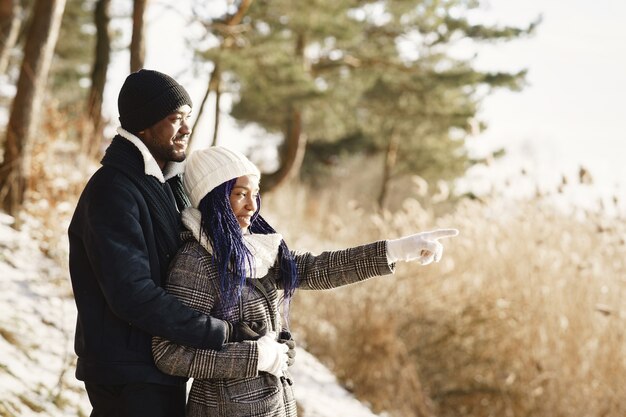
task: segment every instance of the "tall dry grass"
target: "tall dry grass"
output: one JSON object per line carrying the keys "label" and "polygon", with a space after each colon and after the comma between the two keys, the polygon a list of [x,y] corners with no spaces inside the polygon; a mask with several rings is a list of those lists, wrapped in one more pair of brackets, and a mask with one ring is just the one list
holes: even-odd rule
{"label": "tall dry grass", "polygon": [[76,109],[76,115],[68,116],[68,110],[60,111],[55,103],[51,103],[46,108],[46,116],[41,127],[41,134],[34,140],[30,162],[30,176],[27,186],[26,199],[21,216],[17,221],[22,227],[26,228],[38,243],[43,252],[63,265],[67,265],[67,231],[71,217],[80,194],[90,176],[99,166],[99,156],[87,156],[89,151],[99,144],[100,140],[96,137],[88,120],[81,116],[80,110]]}
{"label": "tall dry grass", "polygon": [[301,343],[333,369],[344,384],[376,410],[396,416],[592,416],[621,417],[626,415],[626,307],[623,300],[626,284],[626,227],[623,219],[581,211],[567,216],[541,198],[519,201],[464,201],[447,215],[436,215],[434,210],[424,208],[415,200],[408,200],[397,213],[374,214],[342,199],[339,189],[315,195],[294,187],[264,200],[264,214],[283,231],[291,247],[317,251],[339,248],[439,227],[459,227],[461,236],[446,241],[443,261],[424,267],[409,263],[398,263],[395,275],[323,293],[297,293],[292,311],[292,329]]}

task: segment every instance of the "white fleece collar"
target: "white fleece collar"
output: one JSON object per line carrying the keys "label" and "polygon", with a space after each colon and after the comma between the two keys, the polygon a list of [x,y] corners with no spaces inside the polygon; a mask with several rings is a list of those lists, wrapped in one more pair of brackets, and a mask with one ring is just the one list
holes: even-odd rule
{"label": "white fleece collar", "polygon": [[121,126],[116,129],[118,134],[132,143],[140,152],[144,161],[144,171],[146,175],[150,175],[158,179],[161,183],[165,183],[165,181],[175,176],[184,172],[185,165],[184,162],[170,162],[166,164],[163,171],[161,169],[151,153],[141,139],[121,127]]}
{"label": "white fleece collar", "polygon": [[[274,264],[278,255],[279,246],[283,238],[280,234],[276,233],[272,234],[251,234],[247,233],[242,236],[245,244],[252,254],[254,259],[253,271],[246,271],[248,278],[261,278],[267,275],[268,271]],[[196,239],[201,235],[202,237],[199,242],[209,253],[213,253],[212,247],[205,233],[200,234],[201,222],[201,215],[200,211],[194,208],[188,207],[183,210],[182,215],[182,221],[186,228],[191,231]]]}

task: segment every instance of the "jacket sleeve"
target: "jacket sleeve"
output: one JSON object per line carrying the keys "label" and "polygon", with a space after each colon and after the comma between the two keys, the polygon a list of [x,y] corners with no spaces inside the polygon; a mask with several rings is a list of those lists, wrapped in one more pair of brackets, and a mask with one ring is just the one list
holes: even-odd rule
{"label": "jacket sleeve", "polygon": [[294,254],[299,277],[299,284],[298,288],[312,290],[325,290],[362,281],[372,277],[390,274],[394,273],[395,265],[388,263],[386,252],[386,240],[372,243],[343,250],[323,252],[317,256],[310,253]]}
{"label": "jacket sleeve", "polygon": [[118,176],[107,182],[102,181],[92,190],[91,199],[85,210],[82,238],[90,263],[93,267],[96,278],[108,305],[116,316],[150,334],[166,337],[179,343],[200,347],[219,349],[228,338],[228,327],[225,322],[197,312],[184,306],[179,300],[165,292],[153,279],[154,268],[158,268],[158,264],[155,260],[151,262],[145,237],[152,237],[153,231],[146,219],[147,213],[143,213],[138,200],[140,193]]}
{"label": "jacket sleeve", "polygon": [[[159,337],[154,337],[152,342],[153,354],[157,367],[162,371],[172,375],[203,379],[212,378],[241,378],[257,376],[258,352],[257,342],[247,341],[236,343],[226,343],[220,351],[193,348],[180,345]],[[215,296],[217,289],[210,279],[210,260],[201,256],[196,252],[182,252],[174,259],[166,287],[167,291],[179,298],[184,305],[206,314],[210,314],[215,304]]]}

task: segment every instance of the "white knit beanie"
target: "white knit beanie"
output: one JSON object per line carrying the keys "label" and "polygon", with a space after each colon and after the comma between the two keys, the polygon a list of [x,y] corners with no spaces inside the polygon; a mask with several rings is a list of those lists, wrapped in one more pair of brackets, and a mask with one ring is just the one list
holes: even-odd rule
{"label": "white knit beanie", "polygon": [[200,201],[211,191],[216,187],[225,182],[246,175],[255,175],[260,177],[260,172],[257,167],[242,154],[238,152],[222,147],[216,146],[192,152],[187,158],[183,182],[185,190],[189,197],[193,207],[198,208]]}

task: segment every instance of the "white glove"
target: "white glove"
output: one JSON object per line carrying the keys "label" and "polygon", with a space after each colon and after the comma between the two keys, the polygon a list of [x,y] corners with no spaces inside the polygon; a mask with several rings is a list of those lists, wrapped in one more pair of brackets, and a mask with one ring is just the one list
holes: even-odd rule
{"label": "white glove", "polygon": [[262,371],[270,373],[278,377],[283,376],[283,372],[287,367],[287,363],[289,358],[287,353],[289,348],[286,344],[277,342],[275,332],[270,332],[256,341],[258,348],[258,363],[257,367],[258,371]]}
{"label": "white glove", "polygon": [[440,229],[432,231],[419,233],[401,238],[387,241],[387,257],[389,262],[392,263],[399,261],[409,261],[417,259],[421,265],[427,265],[434,261],[439,262],[443,253],[443,247],[437,239],[448,237],[457,236],[460,232],[456,229]]}

